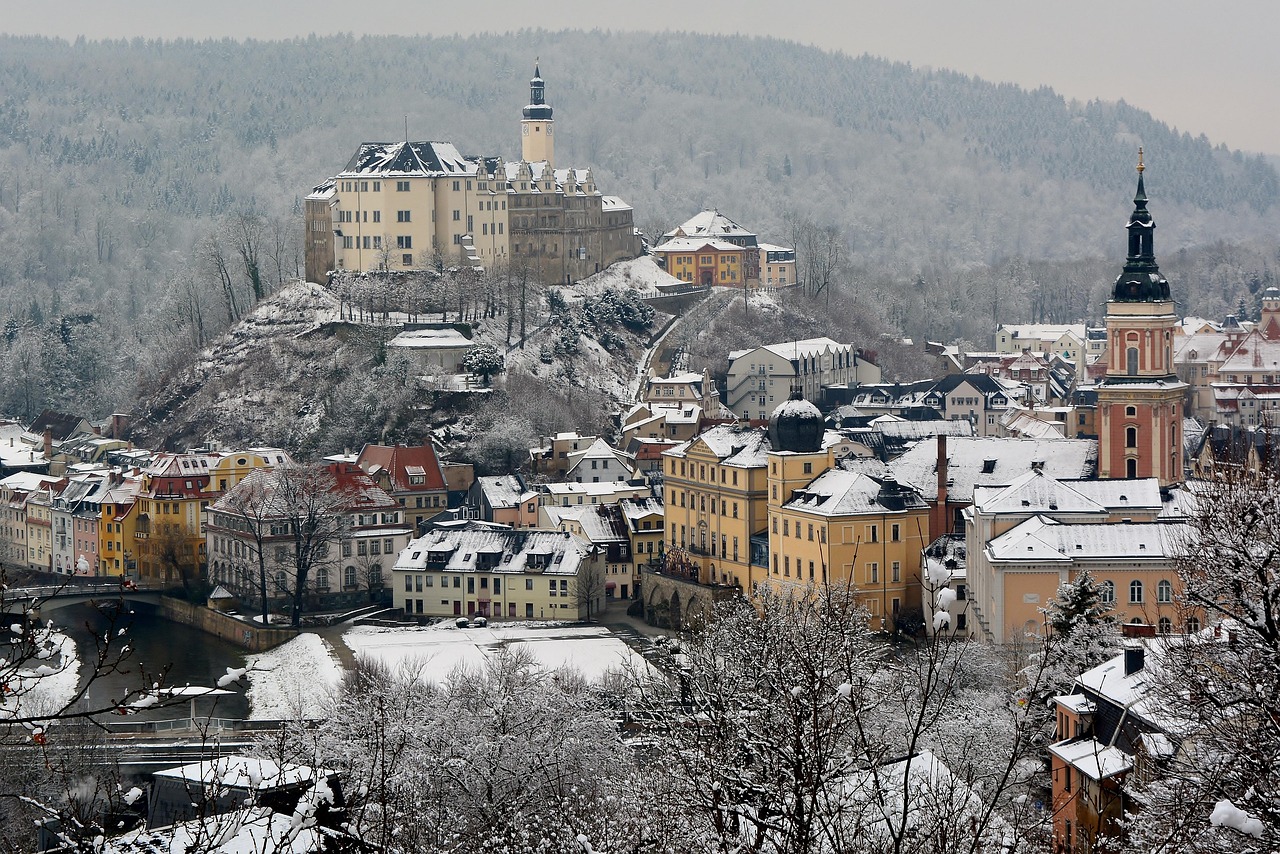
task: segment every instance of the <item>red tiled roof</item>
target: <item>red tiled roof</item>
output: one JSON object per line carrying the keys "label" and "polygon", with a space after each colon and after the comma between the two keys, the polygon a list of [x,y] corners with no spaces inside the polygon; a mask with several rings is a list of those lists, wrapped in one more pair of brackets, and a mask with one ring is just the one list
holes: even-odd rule
{"label": "red tiled roof", "polygon": [[[447,489],[441,467],[433,446],[428,443],[417,446],[385,446],[368,444],[363,447],[355,462],[367,473],[377,467],[387,472],[395,490],[417,492],[440,491]],[[424,476],[424,482],[419,484],[410,482],[409,468],[419,469]]]}

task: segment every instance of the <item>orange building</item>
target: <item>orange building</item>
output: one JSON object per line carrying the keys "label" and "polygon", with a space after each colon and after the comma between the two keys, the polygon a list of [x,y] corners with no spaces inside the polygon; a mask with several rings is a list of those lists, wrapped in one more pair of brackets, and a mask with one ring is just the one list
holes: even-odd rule
{"label": "orange building", "polygon": [[670,275],[687,282],[703,286],[746,287],[748,249],[719,239],[677,237],[655,248],[653,252]]}
{"label": "orange building", "polygon": [[1183,480],[1181,429],[1184,397],[1188,386],[1177,378],[1173,354],[1173,338],[1179,323],[1167,280],[1160,273],[1155,260],[1153,240],[1155,225],[1147,206],[1140,149],[1135,207],[1128,224],[1129,249],[1125,267],[1115,283],[1113,297],[1107,304],[1106,327],[1108,340],[1106,377],[1097,387],[1097,418],[1100,479],[1157,477],[1163,487]]}

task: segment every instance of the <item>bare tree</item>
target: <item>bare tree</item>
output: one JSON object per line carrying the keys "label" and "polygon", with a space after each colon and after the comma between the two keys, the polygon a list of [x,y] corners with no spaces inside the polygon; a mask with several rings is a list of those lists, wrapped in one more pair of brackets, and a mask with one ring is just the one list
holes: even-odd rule
{"label": "bare tree", "polygon": [[574,594],[579,613],[585,608],[585,617],[589,620],[594,614],[598,615],[603,608],[602,603],[606,593],[606,578],[604,564],[599,560],[593,559],[581,565],[574,581]]}

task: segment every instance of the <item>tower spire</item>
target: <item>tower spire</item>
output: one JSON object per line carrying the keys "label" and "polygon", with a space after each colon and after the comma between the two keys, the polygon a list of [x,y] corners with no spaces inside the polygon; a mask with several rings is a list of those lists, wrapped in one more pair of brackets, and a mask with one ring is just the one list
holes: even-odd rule
{"label": "tower spire", "polygon": [[1122,302],[1144,302],[1170,300],[1168,281],[1160,274],[1154,251],[1154,220],[1147,207],[1148,201],[1144,181],[1145,166],[1143,150],[1140,146],[1137,165],[1138,179],[1133,211],[1126,226],[1128,233],[1128,253],[1125,265],[1115,284],[1113,299]]}

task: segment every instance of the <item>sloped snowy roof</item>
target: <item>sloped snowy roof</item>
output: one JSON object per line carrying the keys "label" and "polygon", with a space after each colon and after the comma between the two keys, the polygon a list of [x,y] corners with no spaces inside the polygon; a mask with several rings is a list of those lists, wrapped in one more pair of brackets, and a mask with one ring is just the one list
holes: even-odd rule
{"label": "sloped snowy roof", "polygon": [[1157,513],[1162,505],[1158,480],[1154,478],[1130,480],[1061,480],[1045,475],[1042,471],[1034,470],[1020,475],[1006,486],[975,486],[973,497],[975,507],[983,514],[1056,512],[1067,514],[1083,513],[1096,514],[1133,509]]}
{"label": "sloped snowy roof", "polygon": [[[1051,477],[1062,479],[1085,479],[1096,475],[1097,441],[1087,439],[1006,439],[987,437],[956,437],[947,439],[948,464],[947,469],[949,501],[966,503],[972,501],[975,485],[1006,485],[1018,476],[1038,467]],[[928,495],[937,489],[937,451],[934,443],[922,443],[914,446],[888,465],[898,481],[910,484]]]}
{"label": "sloped snowy roof", "polygon": [[478,161],[464,157],[451,142],[418,141],[414,142],[366,142],[361,144],[339,177],[402,175],[476,174]]}
{"label": "sloped snowy roof", "polygon": [[1133,768],[1133,757],[1116,747],[1102,744],[1093,738],[1070,742],[1061,742],[1049,746],[1049,751],[1093,780],[1103,780]]}
{"label": "sloped snowy roof", "polygon": [[725,251],[740,252],[744,248],[720,239],[695,237],[677,238],[669,240],[654,248],[652,252],[665,254],[682,252],[695,253],[707,247],[717,251]]}
{"label": "sloped snowy roof", "polygon": [[1062,524],[1043,516],[1033,516],[988,543],[985,551],[989,561],[1017,563],[1071,563],[1078,560],[1117,559],[1129,561],[1147,561],[1168,563],[1181,551],[1186,533],[1183,525],[1176,523],[1090,524]]}
{"label": "sloped snowy roof", "polygon": [[784,509],[793,510],[829,517],[865,514],[885,514],[922,508],[927,505],[918,494],[911,492],[901,508],[889,508],[879,502],[882,484],[868,475],[841,469],[830,469],[817,477],[803,489],[796,490],[792,499],[784,505]]}
{"label": "sloped snowy roof", "polygon": [[315,854],[326,849],[331,842],[326,839],[339,834],[321,827],[296,827],[291,814],[275,812],[265,807],[251,807],[156,828],[141,828],[104,841],[98,850],[103,854],[174,854],[178,852],[206,852],[210,854]]}
{"label": "sloped snowy roof", "polygon": [[[397,571],[424,571],[432,554],[444,559],[436,562],[437,568],[447,572],[538,573],[549,575],[576,575],[582,563],[591,552],[591,544],[569,532],[532,530],[516,531],[469,523],[464,527],[432,532],[411,542],[399,555],[393,568]],[[498,561],[482,567],[479,554],[491,555],[496,552],[502,555]]]}
{"label": "sloped snowy roof", "polygon": [[753,239],[757,236],[717,210],[712,209],[699,212],[676,228],[666,233],[663,237],[674,238],[682,235],[689,236],[719,236],[728,235]]}
{"label": "sloped snowy roof", "polygon": [[472,345],[472,341],[454,327],[444,329],[422,329],[406,331],[397,334],[386,346],[404,349],[466,349]]}
{"label": "sloped snowy roof", "polygon": [[747,468],[764,466],[770,446],[766,432],[762,428],[748,427],[737,425],[716,425],[693,439],[664,452],[663,456],[685,457],[691,447],[697,444],[705,447],[720,460],[721,464]]}

